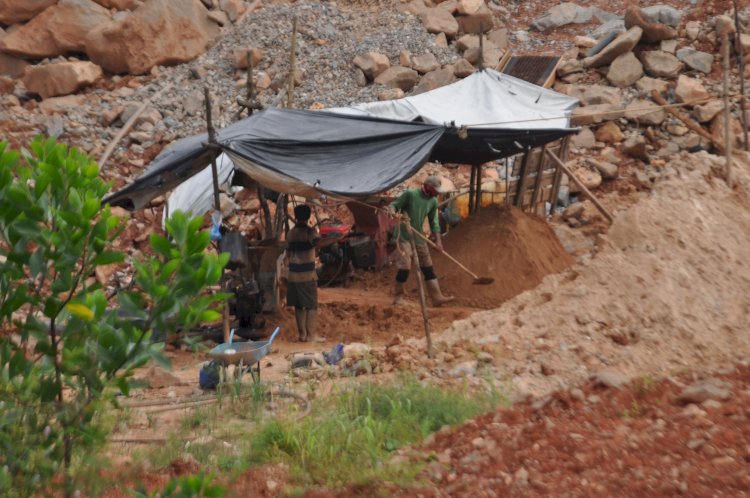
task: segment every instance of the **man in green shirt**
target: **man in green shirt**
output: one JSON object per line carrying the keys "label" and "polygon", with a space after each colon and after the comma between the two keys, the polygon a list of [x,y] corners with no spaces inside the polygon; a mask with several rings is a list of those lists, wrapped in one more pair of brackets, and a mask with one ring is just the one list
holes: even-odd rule
{"label": "man in green shirt", "polygon": [[[399,257],[397,263],[398,272],[396,276],[395,295],[394,304],[401,304],[404,294],[404,285],[408,278],[412,263],[412,250],[411,241],[414,240],[420,268],[423,273],[433,305],[437,307],[454,300],[454,297],[443,296],[434,269],[427,243],[421,238],[415,235],[402,223],[397,229]],[[431,231],[435,235],[437,247],[442,251],[442,246],[437,205],[437,197],[442,182],[438,176],[429,176],[419,188],[408,189],[397,198],[389,207],[397,212],[402,212],[408,215],[411,227],[418,232],[424,235],[423,227],[425,218],[427,218]]]}

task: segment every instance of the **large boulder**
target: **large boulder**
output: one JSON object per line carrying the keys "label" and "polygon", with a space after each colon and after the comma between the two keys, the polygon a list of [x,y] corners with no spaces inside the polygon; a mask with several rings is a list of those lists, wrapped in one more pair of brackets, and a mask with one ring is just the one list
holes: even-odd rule
{"label": "large boulder", "polygon": [[22,59],[6,55],[0,52],[0,76],[6,76],[12,78],[17,78],[23,75],[24,72],[29,63]]}
{"label": "large boulder", "polygon": [[678,27],[683,16],[683,12],[671,6],[662,4],[660,4],[642,8],[641,11],[644,17],[650,21],[656,23],[661,23],[676,28]]}
{"label": "large boulder", "polygon": [[454,82],[456,79],[452,68],[447,67],[442,69],[430,72],[424,75],[417,86],[414,90],[415,95],[433,90]]}
{"label": "large boulder", "polygon": [[48,7],[57,3],[57,0],[0,0],[0,24],[4,24],[8,25],[28,21]]}
{"label": "large boulder", "polygon": [[571,126],[586,126],[591,124],[600,123],[621,118],[624,114],[624,109],[620,106],[616,106],[608,104],[598,104],[585,106],[574,109],[571,115]]}
{"label": "large boulder", "polygon": [[458,33],[459,27],[458,23],[454,17],[447,10],[438,8],[426,8],[420,13],[420,17],[426,29],[429,33],[445,33],[446,36],[453,38]]}
{"label": "large boulder", "polygon": [[89,84],[96,82],[102,75],[102,69],[95,64],[87,61],[77,61],[73,62],[65,62],[33,66],[27,68],[22,80],[27,90],[44,98],[70,94]]}
{"label": "large boulder", "polygon": [[[486,35],[487,39],[499,48],[505,50],[509,48],[508,32],[508,28],[497,28],[489,31]],[[747,53],[750,53],[749,49]]]}
{"label": "large boulder", "polygon": [[61,0],[55,5],[50,7],[27,23],[4,37],[0,41],[0,50],[8,54],[31,59],[51,58],[70,53],[84,53],[87,34],[96,28],[109,22],[111,18],[109,11],[91,0]]}
{"label": "large boulder", "polygon": [[711,122],[718,114],[724,110],[724,103],[720,100],[712,100],[703,105],[698,105],[693,108],[693,115],[698,122],[703,123]]}
{"label": "large boulder", "polygon": [[630,5],[627,9],[624,17],[625,27],[629,29],[635,26],[641,27],[643,31],[642,41],[646,43],[655,43],[664,40],[673,39],[677,37],[677,33],[672,27],[656,22],[651,22],[643,13],[640,8],[634,5]]}
{"label": "large boulder", "polygon": [[667,115],[665,110],[651,101],[642,99],[635,99],[626,107],[625,116],[629,121],[635,122],[641,125],[652,126],[658,126],[666,119]]}
{"label": "large boulder", "polygon": [[641,63],[632,52],[627,52],[614,60],[610,66],[606,76],[608,81],[612,84],[620,88],[631,86],[641,78],[644,74],[643,67]]}
{"label": "large boulder", "polygon": [[410,90],[416,85],[418,78],[418,73],[412,69],[400,66],[392,66],[378,75],[375,79],[375,83],[391,87],[392,88],[399,88],[405,92]]}
{"label": "large boulder", "polygon": [[636,46],[641,38],[643,32],[641,28],[636,26],[631,28],[626,32],[619,35],[600,52],[590,57],[584,58],[583,63],[584,67],[597,67],[609,64],[622,54],[629,52]]}
{"label": "large boulder", "polygon": [[486,5],[482,5],[482,7],[475,13],[471,15],[459,15],[455,18],[459,26],[460,31],[464,33],[479,33],[480,31],[484,33],[491,31],[494,27],[494,16],[491,10]]}
{"label": "large boulder", "polygon": [[673,79],[679,75],[685,65],[677,59],[674,55],[660,50],[644,52],[640,53],[640,59],[643,64],[646,73],[654,77]]}
{"label": "large boulder", "polygon": [[225,12],[230,20],[234,22],[244,13],[245,9],[245,3],[241,0],[220,0],[219,5],[221,10]]}
{"label": "large boulder", "polygon": [[422,55],[413,57],[412,60],[412,68],[422,75],[427,73],[441,68],[440,64],[435,56],[431,53],[427,53]]}
{"label": "large boulder", "polygon": [[620,90],[609,86],[599,85],[594,84],[586,86],[581,97],[582,104],[587,106],[592,105],[597,105],[606,104],[616,106],[620,104],[622,100]]}
{"label": "large boulder", "polygon": [[138,0],[93,0],[104,7],[121,11],[124,10],[131,10],[135,8],[139,2]]}
{"label": "large boulder", "polygon": [[669,83],[663,80],[649,77],[650,76],[644,76],[637,81],[635,85],[640,92],[644,94],[650,95],[652,91],[656,90],[659,94],[666,94],[669,88]]}
{"label": "large boulder", "polygon": [[531,28],[544,32],[553,29],[572,23],[585,23],[591,21],[593,14],[593,9],[589,8],[585,8],[570,2],[564,2],[550,8],[546,14],[531,23]]}
{"label": "large boulder", "polygon": [[460,58],[453,66],[454,75],[459,78],[463,78],[468,76],[475,72],[476,68],[464,58]]}
{"label": "large boulder", "polygon": [[621,142],[623,139],[623,134],[619,126],[613,121],[608,121],[596,130],[595,135],[596,140],[602,142],[611,144]]}
{"label": "large boulder", "polygon": [[485,5],[483,0],[458,0],[457,5],[457,11],[461,14],[467,15],[471,15],[476,13]]}
{"label": "large boulder", "polygon": [[173,2],[169,0],[150,0],[121,20],[111,22],[98,28],[89,34],[86,41],[86,52],[92,61],[101,65],[107,72],[118,73],[145,74],[157,65],[171,65],[190,61],[204,52],[210,42],[219,32],[219,26],[209,18],[207,10],[200,0],[183,0],[179,9],[174,8]]}
{"label": "large boulder", "polygon": [[708,53],[696,50],[690,47],[683,47],[676,51],[676,57],[683,62],[689,67],[707,74],[711,72],[714,56]]}
{"label": "large boulder", "polygon": [[365,54],[355,56],[353,62],[365,75],[369,80],[373,80],[380,74],[387,70],[390,66],[390,61],[386,55],[376,52],[369,52]]}
{"label": "large boulder", "polygon": [[678,102],[688,104],[696,102],[700,102],[703,103],[710,98],[710,95],[701,82],[698,80],[685,75],[679,75],[675,89],[675,97]]}

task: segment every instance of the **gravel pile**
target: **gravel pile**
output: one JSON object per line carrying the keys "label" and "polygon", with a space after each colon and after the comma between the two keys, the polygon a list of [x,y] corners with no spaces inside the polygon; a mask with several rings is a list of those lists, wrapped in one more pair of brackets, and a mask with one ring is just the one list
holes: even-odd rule
{"label": "gravel pile", "polygon": [[203,89],[207,84],[212,94],[215,125],[222,128],[234,121],[238,108],[236,97],[244,94],[245,72],[234,69],[234,50],[260,47],[265,53],[258,70],[264,72],[277,84],[259,94],[259,100],[264,107],[271,106],[277,94],[274,86],[286,86],[294,17],[298,23],[296,68],[303,73],[301,85],[294,89],[294,108],[328,108],[375,100],[384,87],[372,84],[362,87],[356,83],[353,60],[356,55],[376,51],[387,54],[393,64],[399,64],[399,51],[406,50],[417,56],[431,51],[442,65],[454,62],[459,56],[454,49],[434,46],[434,35],[427,33],[417,17],[387,9],[375,17],[362,12],[341,9],[334,3],[297,3],[271,6],[255,12],[221,38],[208,52],[189,64],[160,68],[155,78],[125,98],[99,91],[105,108],[139,103],[169,83],[174,87],[154,102],[154,107],[160,110],[165,120],[155,126],[169,140],[199,133],[205,130],[203,114]]}

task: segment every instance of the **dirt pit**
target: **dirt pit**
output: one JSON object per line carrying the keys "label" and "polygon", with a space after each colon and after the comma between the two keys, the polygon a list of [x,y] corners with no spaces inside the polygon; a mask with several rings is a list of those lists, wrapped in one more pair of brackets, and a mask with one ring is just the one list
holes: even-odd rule
{"label": "dirt pit", "polygon": [[443,239],[445,251],[479,276],[493,278],[494,282],[488,285],[473,284],[473,278],[442,254],[434,254],[434,260],[444,292],[457,296],[457,305],[488,309],[497,307],[509,299],[538,285],[545,276],[562,271],[573,263],[573,258],[565,250],[550,226],[545,220],[535,215],[528,214],[514,207],[490,207],[484,208],[449,232]]}

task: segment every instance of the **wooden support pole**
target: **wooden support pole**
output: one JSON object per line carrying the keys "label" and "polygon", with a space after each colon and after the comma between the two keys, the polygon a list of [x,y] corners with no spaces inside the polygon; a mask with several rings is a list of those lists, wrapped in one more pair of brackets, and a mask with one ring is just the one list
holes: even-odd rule
{"label": "wooden support pole", "polygon": [[740,40],[741,28],[738,11],[738,5],[737,0],[733,0],[735,27],[735,48],[737,52],[738,62],[738,67],[740,86],[740,93],[741,121],[743,128],[744,141],[743,141],[745,151],[749,150],[750,144],[748,144],[748,126],[746,112],[745,87],[744,80],[744,66],[743,47]]}
{"label": "wooden support pole", "polygon": [[484,69],[484,55],[483,30],[483,26],[481,22],[479,24],[479,34],[478,32],[479,40],[479,53],[478,70],[481,71]]}
{"label": "wooden support pole", "polygon": [[290,54],[290,69],[287,96],[287,108],[292,108],[293,106],[294,90],[296,66],[296,39],[298,27],[297,17],[294,17],[293,22],[293,29]]}
{"label": "wooden support pole", "polygon": [[[427,349],[427,354],[428,358],[433,358],[433,351],[430,330],[429,318],[426,301],[424,280],[420,268],[416,245],[413,234],[410,234],[410,241],[412,252],[412,265],[417,279],[421,310],[423,319]],[[406,223],[410,224],[409,216],[406,216]]]}
{"label": "wooden support pole", "polygon": [[473,214],[474,210],[475,196],[475,179],[476,171],[473,164],[471,167],[471,171],[469,187],[469,200],[468,204],[469,210],[469,214]]}
{"label": "wooden support pole", "polygon": [[[204,88],[205,110],[209,144],[214,145],[216,144],[215,130],[212,121],[212,115],[210,95],[208,85]],[[211,163],[213,186],[214,202],[214,206],[217,212],[221,213],[220,204],[220,199],[218,177],[218,173],[215,159],[213,159]]]}
{"label": "wooden support pole", "polygon": [[730,67],[729,60],[730,56],[729,47],[729,37],[725,34],[723,42],[723,70],[724,74],[723,81],[724,120],[724,133],[726,168],[726,182],[731,189],[732,185],[732,172],[731,168],[732,158],[732,150],[733,138],[731,128],[729,94],[729,75]]}
{"label": "wooden support pole", "polygon": [[482,179],[482,167],[480,163],[475,166],[476,171],[475,180],[476,184],[475,193],[475,207],[474,211],[477,212],[481,209],[482,191],[481,185]]}
{"label": "wooden support pole", "polygon": [[510,205],[510,191],[509,193],[510,187],[510,177],[512,174],[512,169],[509,164],[509,158],[505,158],[505,206]]}
{"label": "wooden support pole", "polygon": [[717,141],[699,124],[694,121],[686,115],[678,110],[670,106],[670,105],[661,95],[657,90],[652,90],[651,97],[656,103],[663,107],[669,113],[681,120],[688,128],[709,140],[720,150],[724,151],[724,144]]}
{"label": "wooden support pole", "polygon": [[[206,111],[206,121],[209,144],[214,146],[216,143],[215,130],[212,121],[212,114],[210,94],[208,86],[204,87],[204,95]],[[217,213],[221,213],[220,204],[220,196],[219,192],[218,173],[215,158],[212,158],[211,167],[213,184],[214,206]],[[223,308],[223,335],[224,343],[228,343],[230,336],[230,329],[229,306],[227,301]],[[225,272],[222,269],[222,274]]]}
{"label": "wooden support pole", "polygon": [[613,216],[608,211],[590,191],[551,150],[547,149],[546,152],[557,164],[560,169],[569,177],[571,181],[577,185],[611,224],[613,220]]}
{"label": "wooden support pole", "polygon": [[550,203],[551,205],[550,214],[554,214],[555,210],[557,206],[557,200],[559,193],[562,177],[562,170],[558,164],[556,164],[550,195]]}

